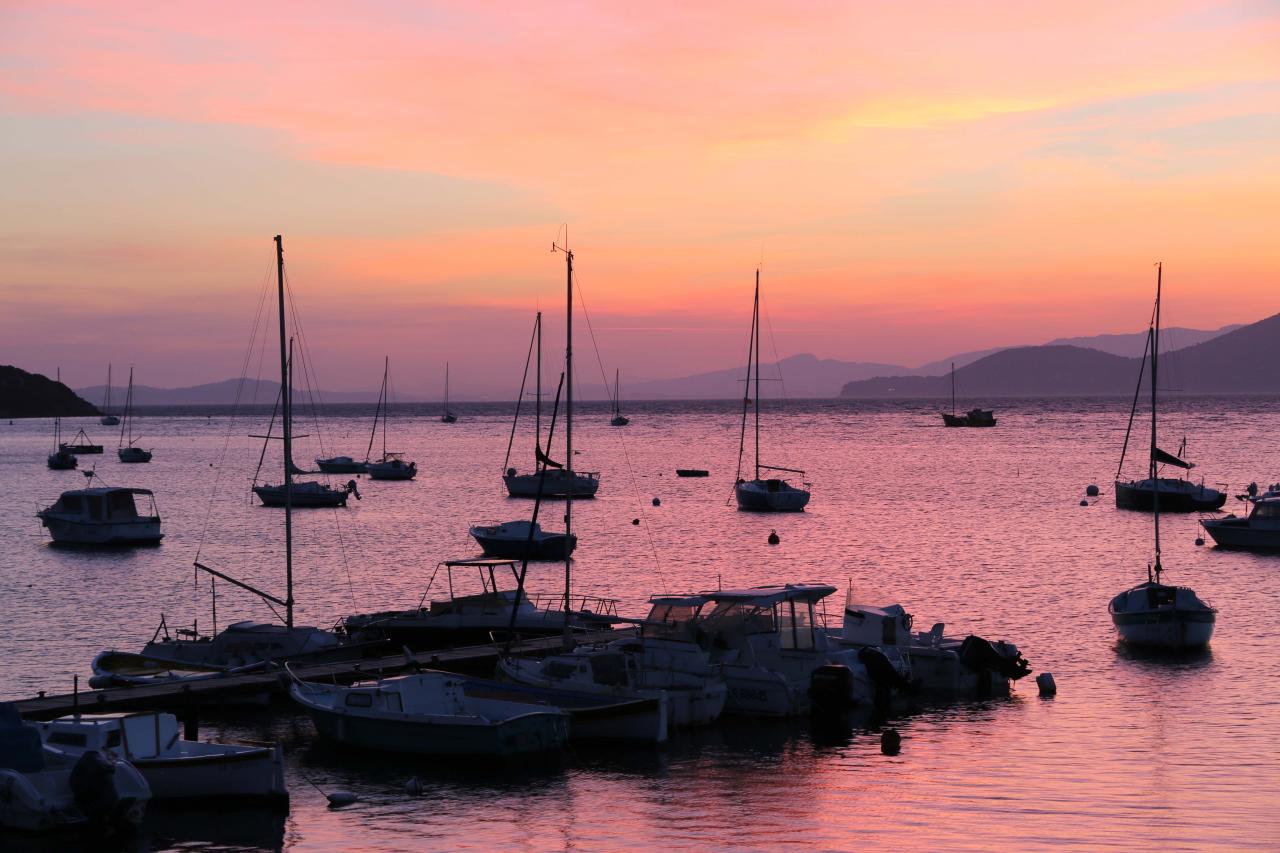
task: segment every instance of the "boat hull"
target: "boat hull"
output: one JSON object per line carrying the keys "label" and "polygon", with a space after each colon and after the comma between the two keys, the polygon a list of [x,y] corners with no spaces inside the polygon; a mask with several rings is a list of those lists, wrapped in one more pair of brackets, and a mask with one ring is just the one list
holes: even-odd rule
{"label": "boat hull", "polygon": [[[537,474],[506,474],[503,479],[510,497],[556,499],[572,498],[577,499],[594,498],[599,488],[599,480],[596,476],[584,474],[575,474],[572,479],[557,471],[548,471],[545,478]],[[542,479],[541,494],[539,494],[540,480]]]}
{"label": "boat hull", "polygon": [[326,473],[341,473],[345,474],[356,473],[364,473],[366,469],[366,463],[352,460],[339,461],[335,459],[325,460],[315,459],[317,466],[320,471]]}
{"label": "boat hull", "polygon": [[131,761],[151,786],[153,801],[192,801],[210,798],[287,806],[288,794],[284,781],[283,764],[280,748],[276,746],[202,756],[189,756],[167,759],[135,759]]}
{"label": "boat hull", "polygon": [[1173,610],[1146,611],[1119,613],[1112,611],[1112,621],[1122,641],[1131,646],[1174,651],[1197,649],[1209,644],[1217,616],[1211,611],[1177,609]]}
{"label": "boat hull", "polygon": [[144,463],[148,463],[153,459],[153,454],[149,451],[138,448],[127,447],[118,449],[118,457],[120,462],[129,464]]}
{"label": "boat hull", "polygon": [[47,515],[41,515],[42,524],[49,532],[53,542],[59,544],[101,546],[124,546],[157,544],[163,539],[160,518],[146,519],[126,522],[90,523]]}
{"label": "boat hull", "polygon": [[[318,490],[302,490],[294,489],[291,498],[292,508],[325,508],[347,506],[348,495],[345,491],[332,489]],[[256,486],[252,489],[265,507],[284,507],[286,503],[285,491],[282,487],[264,486]]]}
{"label": "boat hull", "polygon": [[109,426],[115,426],[120,424],[120,420],[117,416],[111,415],[104,415],[99,418],[100,425]]}
{"label": "boat hull", "polygon": [[77,455],[82,455],[103,454],[103,445],[81,444],[77,445],[67,444],[61,444],[60,450]]}
{"label": "boat hull", "polygon": [[569,714],[569,736],[572,742],[596,741],[664,743],[668,736],[668,702],[662,698],[648,698],[610,702],[592,694],[538,687],[517,682],[499,682],[482,679],[467,679],[464,688],[467,695],[510,701],[532,702],[557,707]]}
{"label": "boat hull", "polygon": [[397,461],[378,463],[369,463],[366,467],[366,472],[369,478],[373,480],[407,481],[415,478],[417,470],[415,462],[404,463]]}
{"label": "boat hull", "polygon": [[[739,510],[758,512],[802,512],[810,500],[810,493],[805,490],[794,488],[782,481],[766,480],[758,480],[738,483],[734,490]],[[780,483],[778,487],[770,486],[774,483]]]}
{"label": "boat hull", "polygon": [[515,539],[508,537],[486,535],[473,528],[470,533],[480,546],[486,556],[510,559],[524,559],[544,561],[562,560],[576,549],[577,539],[576,535],[554,534],[545,534],[530,541],[526,538]]}
{"label": "boat hull", "polygon": [[1203,521],[1203,527],[1219,548],[1267,552],[1280,552],[1280,526],[1272,527],[1261,527],[1245,519],[1228,518]]}
{"label": "boat hull", "polygon": [[56,470],[71,470],[77,468],[78,461],[75,455],[71,453],[63,451],[59,451],[47,456],[47,463],[49,469]]}
{"label": "boat hull", "polygon": [[[1226,501],[1226,495],[1216,490],[1175,480],[1161,480],[1159,491],[1159,508],[1161,512],[1211,512],[1222,508]],[[1148,485],[1149,481],[1127,482],[1116,481],[1115,486],[1115,499],[1117,508],[1144,511],[1154,511],[1156,489]]]}

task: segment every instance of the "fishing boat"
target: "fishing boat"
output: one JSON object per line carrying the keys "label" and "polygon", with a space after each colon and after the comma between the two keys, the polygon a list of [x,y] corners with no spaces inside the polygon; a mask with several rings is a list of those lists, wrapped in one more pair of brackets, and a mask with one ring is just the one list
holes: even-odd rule
{"label": "fishing boat", "polygon": [[891,652],[905,663],[904,673],[914,692],[934,698],[1009,696],[1011,683],[1031,673],[1030,666],[1015,645],[1002,641],[990,641],[976,635],[960,637],[946,636],[944,623],[937,623],[928,631],[913,632],[913,616],[900,605],[874,606],[856,603],[851,589],[847,592],[841,633],[831,638],[838,646]]}
{"label": "fishing boat", "polygon": [[457,422],[457,417],[451,410],[449,404],[449,362],[446,363],[444,390],[443,409],[440,419],[442,423],[451,424]]}
{"label": "fishing boat", "polygon": [[[371,642],[385,639],[392,646],[423,650],[488,643],[512,636],[551,636],[563,632],[566,622],[564,595],[530,595],[522,587],[519,560],[490,558],[447,560],[437,565],[416,608],[384,611],[347,616],[343,621],[344,632],[356,641]],[[567,621],[572,631],[602,630],[619,621],[616,600],[594,597],[583,597],[571,603]],[[442,579],[447,597],[428,599],[438,577]],[[509,571],[516,585],[505,589],[499,577]]]}
{"label": "fishing boat", "polygon": [[620,409],[620,371],[615,371],[615,382],[613,398],[613,415],[609,425],[616,427],[626,426],[630,423],[629,418],[622,415]]}
{"label": "fishing boat", "polygon": [[119,460],[123,463],[149,463],[153,457],[153,452],[136,446],[132,430],[134,417],[133,412],[133,370],[131,366],[122,428],[117,451]]}
{"label": "fishing boat", "polygon": [[[382,456],[377,462],[367,461],[365,469],[369,477],[376,480],[411,480],[417,474],[416,463],[412,461],[404,461],[402,453],[388,451],[386,442],[388,410],[390,406],[389,391],[389,356],[384,363],[384,373],[380,398],[380,405],[382,429]],[[370,452],[372,449],[372,443],[378,427],[378,418],[375,414],[374,432],[370,439]]]}
{"label": "fishing boat", "polygon": [[[53,470],[65,470],[76,469],[78,462],[76,455],[64,447],[61,442],[61,416],[54,416],[54,451],[47,456],[47,467]],[[58,368],[57,380],[60,384],[60,368]]]}
{"label": "fishing boat", "polygon": [[[213,606],[213,635],[200,632],[198,625],[171,633],[164,617],[140,654],[113,650],[99,654],[94,660],[95,686],[154,683],[216,677],[225,672],[243,671],[295,659],[322,661],[359,657],[371,648],[367,645],[348,643],[346,637],[314,627],[294,625],[295,604],[293,574],[293,512],[300,487],[305,500],[307,484],[293,483],[294,467],[291,462],[292,434],[288,388],[290,360],[286,343],[284,278],[282,238],[276,235],[277,277],[282,398],[285,404],[282,459],[284,479],[281,488],[285,549],[285,595],[283,599],[201,563],[198,554],[193,566],[210,577]],[[215,583],[220,580],[249,592],[284,611],[284,625],[246,621],[237,622],[218,632]]]}
{"label": "fishing boat", "polygon": [[71,830],[91,831],[99,837],[133,829],[140,824],[151,794],[148,783],[134,767],[96,751],[73,758],[48,754],[43,747],[40,732],[34,725],[25,724],[13,703],[0,703],[0,828],[6,829],[6,841],[16,842],[10,832],[42,833]]}
{"label": "fishing boat", "polygon": [[467,694],[462,677],[442,672],[426,672],[343,686],[302,681],[295,678],[290,687],[290,697],[308,713],[320,735],[348,746],[405,754],[451,756],[509,757],[559,751],[569,739],[568,714],[554,707]]}
{"label": "fishing boat", "polygon": [[60,451],[77,455],[103,454],[103,446],[99,444],[94,444],[81,427],[71,442],[59,443],[58,447]]}
{"label": "fishing boat", "polygon": [[110,413],[111,404],[112,378],[111,366],[109,363],[105,393],[104,402],[102,410],[102,414],[99,419],[100,424],[106,426],[114,426],[120,424],[120,419],[116,416]]}
{"label": "fishing boat", "polygon": [[[572,455],[566,451],[566,463],[555,462],[548,454],[552,443],[554,428],[548,432],[546,453],[542,448],[541,425],[542,373],[541,368],[542,334],[541,311],[536,316],[529,354],[531,359],[536,342],[535,439],[535,455],[534,472],[520,473],[516,467],[508,467],[513,440],[509,441],[504,467],[503,481],[510,497],[559,499],[580,498],[594,498],[599,488],[599,474],[595,472],[574,472]],[[572,264],[570,255],[569,267],[570,293],[567,307],[569,343],[566,350],[566,369],[571,383],[572,287]],[[517,430],[529,367],[528,358],[511,432],[513,439]],[[570,385],[568,399],[571,408],[572,389]],[[572,438],[566,428],[566,443]]]}
{"label": "fishing boat", "polygon": [[[1164,499],[1164,489],[1152,489],[1154,559],[1147,569],[1147,581],[1114,596],[1107,607],[1121,641],[1129,645],[1171,651],[1181,651],[1202,647],[1208,643],[1213,633],[1217,611],[1201,600],[1191,588],[1164,584],[1161,579],[1164,570],[1161,557],[1160,516]],[[1157,466],[1172,456],[1157,448],[1158,339],[1160,324],[1162,265],[1158,264],[1156,300],[1146,342],[1150,353],[1151,419],[1150,453],[1148,459],[1149,480],[1156,481]]]}
{"label": "fishing boat", "polygon": [[1256,551],[1280,551],[1280,494],[1267,497],[1261,497],[1253,501],[1251,510],[1246,517],[1241,518],[1231,514],[1223,518],[1202,520],[1201,524],[1217,545],[1223,548]]}
{"label": "fishing boat", "polygon": [[[96,546],[128,546],[158,544],[163,537],[160,517],[156,509],[153,491],[137,488],[91,487],[63,492],[57,501],[36,514],[56,544]],[[146,514],[139,514],[135,501],[136,497],[145,497],[150,504]],[[86,472],[92,484],[93,471]]]}
{"label": "fishing boat", "polygon": [[975,408],[962,415],[956,415],[956,403],[955,366],[953,361],[951,365],[950,377],[951,381],[951,414],[942,413],[945,427],[994,427],[997,421],[992,410],[984,410],[980,408]]}
{"label": "fishing boat", "polygon": [[[810,499],[810,490],[795,486],[779,477],[761,477],[762,471],[791,473],[804,476],[804,470],[761,464],[760,457],[760,284],[760,271],[756,270],[752,323],[743,406],[737,474],[735,478],[735,496],[739,510],[762,512],[802,512]],[[754,434],[755,438],[754,477],[746,481],[741,475],[749,407],[754,403]],[[755,386],[754,402],[750,393],[754,367]]]}
{"label": "fishing boat", "polygon": [[492,525],[472,525],[469,532],[481,547],[485,556],[515,559],[542,560],[562,560],[576,548],[577,537],[561,533],[544,531],[539,524],[522,519]]}
{"label": "fishing boat", "polygon": [[182,739],[177,720],[172,714],[154,712],[71,716],[37,724],[46,754],[66,762],[74,762],[90,750],[128,762],[141,774],[150,788],[153,801],[184,801],[205,803],[211,800],[287,806],[288,794],[284,779],[282,751],[278,745],[221,743]]}

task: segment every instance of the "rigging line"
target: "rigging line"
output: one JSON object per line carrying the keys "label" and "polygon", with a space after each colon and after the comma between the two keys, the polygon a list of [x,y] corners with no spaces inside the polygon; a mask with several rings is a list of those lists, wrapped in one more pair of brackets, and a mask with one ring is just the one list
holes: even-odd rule
{"label": "rigging line", "polygon": [[614,436],[622,452],[627,468],[632,488],[633,496],[639,509],[645,533],[648,540],[653,560],[654,569],[657,574],[664,594],[669,593],[657,548],[650,529],[651,525],[644,508],[644,504],[639,495],[638,485],[626,445],[626,436],[619,433]]}
{"label": "rigging line", "polygon": [[[525,392],[529,369],[531,363],[535,339],[539,331],[540,312],[534,326],[534,330],[531,336],[519,393],[518,392],[515,417],[513,421],[502,471],[507,472],[511,452],[518,423],[520,411]],[[540,448],[540,436],[536,436],[536,442]]]}
{"label": "rigging line", "polygon": [[1152,329],[1149,329],[1144,349],[1128,423],[1122,448],[1122,452],[1115,477],[1116,481],[1120,480],[1130,438],[1143,377],[1145,372],[1147,359],[1152,344]]}
{"label": "rigging line", "polygon": [[747,358],[747,372],[744,380],[742,401],[743,405],[740,436],[740,444],[734,480],[734,490],[726,500],[726,506],[733,501],[736,493],[736,486],[741,476],[741,468],[745,445],[746,424],[748,415],[750,392],[750,383],[755,341],[755,335],[756,313],[753,308],[751,328],[749,334],[749,344]]}
{"label": "rigging line", "polygon": [[312,362],[309,345],[295,300],[287,267],[284,275],[289,308],[293,321],[294,335],[299,344],[304,379],[313,422],[321,457],[327,456],[320,424],[317,400],[323,405],[317,376],[313,384],[312,371],[309,366]]}
{"label": "rigging line", "polygon": [[581,284],[581,275],[575,271],[574,281],[578,291],[578,301],[587,324],[594,351],[597,359],[597,363],[601,373],[602,381],[606,395],[610,400],[614,399],[614,392],[610,389],[599,348],[596,339]]}
{"label": "rigging line", "polygon": [[[336,506],[331,508],[332,516],[341,552],[344,571],[347,579],[349,594],[353,609],[357,608],[353,579],[350,570],[349,561],[341,526],[338,509]],[[358,549],[359,536],[353,540]],[[360,556],[363,557],[363,551]]]}
{"label": "rigging line", "polygon": [[[784,402],[788,399],[780,363],[780,357],[776,345],[771,320],[765,311],[765,319],[773,352],[775,359],[775,369],[777,373],[780,386],[781,395]],[[764,312],[763,304],[762,306],[762,312]]]}

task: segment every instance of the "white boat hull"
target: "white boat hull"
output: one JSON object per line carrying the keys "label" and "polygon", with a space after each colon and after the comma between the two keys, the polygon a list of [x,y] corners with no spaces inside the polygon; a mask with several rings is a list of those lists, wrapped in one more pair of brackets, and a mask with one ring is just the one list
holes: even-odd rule
{"label": "white boat hull", "polygon": [[92,523],[49,516],[42,516],[43,526],[48,530],[53,541],[60,544],[93,545],[137,545],[158,543],[163,537],[160,519],[142,519],[126,522]]}
{"label": "white boat hull", "polygon": [[1184,619],[1165,618],[1167,613],[1153,613],[1146,619],[1128,621],[1122,624],[1116,621],[1115,626],[1121,640],[1130,645],[1150,648],[1176,651],[1203,647],[1211,641],[1215,622],[1191,621]]}

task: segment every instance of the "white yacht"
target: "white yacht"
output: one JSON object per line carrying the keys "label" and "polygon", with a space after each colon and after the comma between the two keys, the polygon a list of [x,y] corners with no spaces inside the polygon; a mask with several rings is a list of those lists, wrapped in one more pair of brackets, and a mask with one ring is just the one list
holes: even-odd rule
{"label": "white yacht", "polygon": [[1219,547],[1244,550],[1269,551],[1280,550],[1280,494],[1269,497],[1259,497],[1252,502],[1252,508],[1247,517],[1241,518],[1232,514],[1223,518],[1205,519],[1200,523]]}
{"label": "white yacht", "polygon": [[[63,492],[56,503],[37,512],[42,524],[49,532],[54,543],[79,545],[122,546],[157,544],[162,538],[161,519],[155,506],[153,492],[145,489],[116,487],[91,487]],[[145,497],[150,504],[146,514],[139,514],[135,497]]]}
{"label": "white yacht", "polygon": [[240,802],[256,802],[287,807],[288,795],[285,785],[281,748],[274,744],[251,745],[209,742],[182,739],[176,718],[169,713],[151,712],[143,713],[72,716],[37,724],[47,754],[72,763],[90,749],[128,762],[146,779],[154,800],[206,801],[210,798]]}

